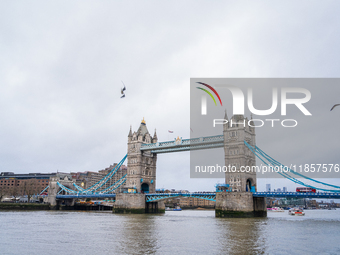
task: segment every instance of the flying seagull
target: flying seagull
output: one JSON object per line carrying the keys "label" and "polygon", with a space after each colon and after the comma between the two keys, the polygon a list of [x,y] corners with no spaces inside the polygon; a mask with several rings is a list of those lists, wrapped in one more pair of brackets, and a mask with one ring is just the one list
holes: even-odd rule
{"label": "flying seagull", "polygon": [[122,82],[124,86],[121,90],[121,94],[122,94],[121,98],[124,98],[125,97],[125,93],[124,92],[126,89],[124,82],[122,80]]}
{"label": "flying seagull", "polygon": [[340,104],[335,104],[331,109],[330,111],[332,111],[335,107],[340,105]]}

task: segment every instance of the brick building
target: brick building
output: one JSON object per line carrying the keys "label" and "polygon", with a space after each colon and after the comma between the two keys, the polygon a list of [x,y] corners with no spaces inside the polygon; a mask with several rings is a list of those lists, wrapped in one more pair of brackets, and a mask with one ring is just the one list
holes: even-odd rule
{"label": "brick building", "polygon": [[56,173],[46,174],[37,173],[21,174],[15,174],[12,172],[0,172],[0,195],[5,195],[16,196],[25,195],[40,194],[49,184],[49,177],[56,175]]}

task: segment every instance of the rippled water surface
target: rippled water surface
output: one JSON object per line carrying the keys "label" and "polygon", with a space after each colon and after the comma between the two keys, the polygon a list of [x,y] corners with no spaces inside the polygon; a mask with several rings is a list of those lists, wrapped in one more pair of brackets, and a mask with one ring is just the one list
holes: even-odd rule
{"label": "rippled water surface", "polygon": [[287,212],[269,212],[267,218],[240,219],[220,219],[214,217],[214,211],[186,210],[173,212],[168,211],[163,215],[116,215],[109,212],[78,212],[56,211],[0,211],[0,254],[111,254],[340,254],[340,210],[306,210],[306,216],[289,216]]}

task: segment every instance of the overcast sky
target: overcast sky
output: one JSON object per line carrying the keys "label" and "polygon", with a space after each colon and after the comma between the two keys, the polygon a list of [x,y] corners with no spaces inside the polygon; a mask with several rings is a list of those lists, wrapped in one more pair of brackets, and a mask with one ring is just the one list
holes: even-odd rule
{"label": "overcast sky", "polygon": [[[17,173],[98,171],[123,158],[127,150],[127,136],[131,125],[135,132],[144,116],[149,132],[153,135],[155,128],[160,142],[179,136],[185,138],[190,137],[190,77],[339,77],[340,63],[340,1],[147,1],[83,1],[0,1],[0,171]],[[170,188],[196,190],[213,190],[213,184],[224,179],[189,179],[189,152],[158,155],[157,167],[157,188]],[[319,98],[331,120],[336,115],[331,124],[339,126],[339,111],[329,116],[331,104],[325,94],[325,98]],[[257,134],[257,145],[266,147],[268,140],[261,132]],[[127,88],[125,99],[119,99],[123,80]],[[331,99],[340,103],[340,97],[338,89]],[[339,138],[336,133],[331,141],[336,149]],[[264,190],[266,181],[261,179],[258,184],[259,190]],[[333,149],[332,159],[325,156],[325,161],[332,160],[339,154]],[[278,187],[289,184],[276,182]],[[281,139],[287,142],[288,136]],[[167,130],[174,130],[172,135]]]}

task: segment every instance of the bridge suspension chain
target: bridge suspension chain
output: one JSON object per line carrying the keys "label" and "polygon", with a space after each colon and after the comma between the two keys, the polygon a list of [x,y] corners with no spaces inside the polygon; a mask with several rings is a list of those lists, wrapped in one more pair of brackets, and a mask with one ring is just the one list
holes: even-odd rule
{"label": "bridge suspension chain", "polygon": [[[245,141],[244,140],[245,145],[268,167],[272,166],[276,166],[280,169],[285,169],[285,171],[274,171],[281,175],[287,179],[303,186],[312,188],[324,191],[333,192],[340,192],[340,186],[338,186],[319,181],[304,175],[293,170],[282,164],[271,157],[259,148],[260,147],[255,146],[255,148],[250,145]],[[297,175],[297,176],[313,183],[316,183],[327,187],[321,187],[313,186],[316,184],[309,184],[304,181],[304,182],[297,179],[293,176],[291,174]],[[330,189],[329,187],[336,188],[334,189]]]}
{"label": "bridge suspension chain", "polygon": [[[122,160],[117,164],[115,168],[114,168],[101,180],[92,186],[85,190],[84,189],[80,192],[83,193],[92,193],[100,188],[109,181],[112,177],[118,170],[127,158],[127,153]],[[79,187],[81,190],[82,188],[75,184],[74,185],[79,191]]]}
{"label": "bridge suspension chain", "polygon": [[122,160],[101,180],[87,189],[84,189],[74,183],[71,184],[78,190],[73,190],[65,186],[58,182],[57,181],[57,185],[62,189],[57,193],[59,194],[63,191],[70,194],[91,194],[108,193],[113,191],[119,187],[124,183],[126,182],[126,178],[127,174],[126,174],[120,179],[112,185],[107,188],[103,190],[97,191],[110,180],[118,170],[127,158],[127,153]]}
{"label": "bridge suspension chain", "polygon": [[[116,189],[126,181],[126,178],[127,174],[124,175],[124,176],[112,185],[105,189],[97,192],[98,193],[106,193],[114,191]],[[115,185],[116,185],[119,184],[116,188]]]}

